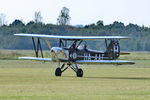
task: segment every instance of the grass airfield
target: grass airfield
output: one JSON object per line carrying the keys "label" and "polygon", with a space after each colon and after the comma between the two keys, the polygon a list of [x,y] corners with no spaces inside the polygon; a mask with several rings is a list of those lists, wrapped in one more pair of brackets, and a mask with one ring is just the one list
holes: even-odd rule
{"label": "grass airfield", "polygon": [[0,100],[92,100],[146,100],[150,100],[150,53],[132,53],[129,57],[124,55],[121,59],[135,60],[136,64],[134,65],[123,65],[119,66],[109,65],[80,65],[78,66],[84,70],[84,77],[80,78],[76,77],[76,74],[70,69],[66,70],[62,75],[62,77],[55,77],[54,72],[58,65],[57,63],[52,63],[48,62],[46,63],[34,61],[14,60],[0,60]]}

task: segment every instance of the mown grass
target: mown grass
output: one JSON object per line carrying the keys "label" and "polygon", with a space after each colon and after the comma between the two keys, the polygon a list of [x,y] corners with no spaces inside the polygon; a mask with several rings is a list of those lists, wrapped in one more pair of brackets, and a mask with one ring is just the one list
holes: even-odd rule
{"label": "mown grass", "polygon": [[[150,96],[150,53],[132,53],[129,57],[125,56],[120,59],[126,58],[134,61],[137,63],[134,65],[124,65],[120,66],[108,65],[80,65],[78,66],[84,70],[84,77],[80,78],[76,77],[75,73],[70,69],[63,73],[62,77],[55,77],[54,72],[58,65],[57,63],[49,63],[51,62],[46,63],[33,61],[15,60],[0,60],[0,100],[149,100]],[[26,53],[27,51],[23,51]],[[27,54],[23,54],[23,56],[25,55]]]}
{"label": "mown grass", "polygon": [[[16,60],[19,58],[17,57],[26,56],[34,56],[35,58],[35,54],[33,50],[0,50],[0,59],[3,60]],[[50,57],[49,51],[43,51],[44,57]],[[41,52],[39,52],[39,56],[41,56],[41,53],[40,55]]]}

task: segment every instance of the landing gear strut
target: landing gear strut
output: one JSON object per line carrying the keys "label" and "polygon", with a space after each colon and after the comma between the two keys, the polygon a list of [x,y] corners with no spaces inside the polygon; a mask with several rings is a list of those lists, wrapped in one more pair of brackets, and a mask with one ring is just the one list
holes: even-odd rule
{"label": "landing gear strut", "polygon": [[83,70],[80,68],[78,68],[77,64],[72,64],[68,63],[66,67],[64,69],[65,64],[64,64],[60,67],[58,67],[55,71],[55,76],[61,76],[62,72],[63,72],[69,68],[69,67],[75,72],[77,77],[83,77]]}

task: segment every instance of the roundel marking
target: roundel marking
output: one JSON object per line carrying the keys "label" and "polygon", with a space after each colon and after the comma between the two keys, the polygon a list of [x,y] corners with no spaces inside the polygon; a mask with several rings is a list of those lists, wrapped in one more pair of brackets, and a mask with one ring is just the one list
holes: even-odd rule
{"label": "roundel marking", "polygon": [[73,59],[76,59],[77,58],[77,54],[75,53],[73,53],[72,56]]}

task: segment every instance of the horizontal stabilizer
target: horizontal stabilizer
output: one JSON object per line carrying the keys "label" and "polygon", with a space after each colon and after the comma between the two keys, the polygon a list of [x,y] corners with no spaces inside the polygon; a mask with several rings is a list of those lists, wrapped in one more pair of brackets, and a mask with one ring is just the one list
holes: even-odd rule
{"label": "horizontal stabilizer", "polygon": [[120,55],[130,55],[130,53],[128,52],[120,52]]}
{"label": "horizontal stabilizer", "polygon": [[79,60],[75,61],[75,63],[82,64],[117,64],[119,65],[130,64],[128,65],[132,64],[136,64],[132,61],[120,60]]}
{"label": "horizontal stabilizer", "polygon": [[19,57],[19,59],[27,60],[31,60],[44,61],[52,61],[52,59],[50,58],[44,58],[32,57]]}

